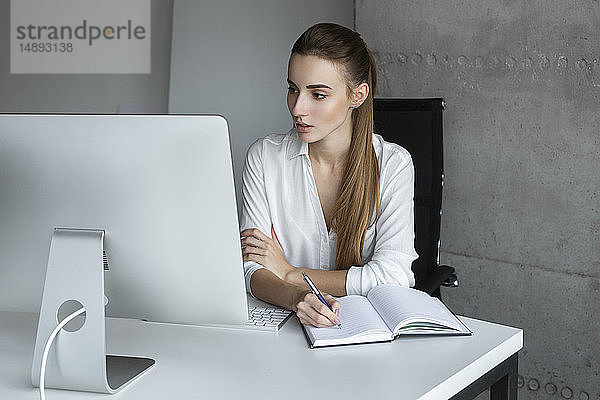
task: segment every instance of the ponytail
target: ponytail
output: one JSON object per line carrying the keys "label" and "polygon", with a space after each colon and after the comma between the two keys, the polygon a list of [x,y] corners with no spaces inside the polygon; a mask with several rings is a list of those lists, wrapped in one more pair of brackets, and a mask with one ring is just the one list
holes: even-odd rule
{"label": "ponytail", "polygon": [[321,23],[311,27],[300,36],[292,48],[292,54],[313,55],[337,63],[345,73],[348,89],[352,90],[362,83],[367,83],[369,89],[367,97],[361,105],[352,111],[352,135],[350,148],[339,196],[335,204],[332,221],[332,227],[337,236],[336,259],[336,269],[341,270],[356,266],[362,266],[362,252],[367,228],[375,221],[379,213],[379,191],[380,177],[377,159],[373,145],[373,98],[377,81],[375,59],[358,33],[337,24]]}

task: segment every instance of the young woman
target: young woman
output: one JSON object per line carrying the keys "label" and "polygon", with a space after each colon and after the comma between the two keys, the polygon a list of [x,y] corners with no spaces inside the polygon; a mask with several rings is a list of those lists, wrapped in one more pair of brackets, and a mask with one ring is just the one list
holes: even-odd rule
{"label": "young woman", "polygon": [[[385,141],[373,131],[373,94],[376,84],[376,69],[373,57],[358,33],[336,24],[323,23],[312,26],[300,36],[293,46],[288,66],[288,88],[287,103],[295,127],[286,134],[272,134],[253,143],[248,150],[243,175],[243,201],[241,221],[241,239],[247,290],[256,297],[294,311],[302,323],[322,327],[340,323],[338,316],[340,305],[331,295],[366,294],[370,288],[383,283],[394,283],[409,286],[415,285],[411,265],[417,257],[414,247],[413,193],[414,173],[411,157],[403,147]],[[333,313],[313,295],[303,281],[301,271],[308,274],[332,308]]]}

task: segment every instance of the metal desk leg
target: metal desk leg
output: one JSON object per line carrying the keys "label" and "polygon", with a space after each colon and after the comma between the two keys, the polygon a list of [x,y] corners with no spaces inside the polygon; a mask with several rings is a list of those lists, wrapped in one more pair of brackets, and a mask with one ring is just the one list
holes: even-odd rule
{"label": "metal desk leg", "polygon": [[517,400],[517,381],[518,359],[516,353],[504,362],[508,362],[508,373],[495,383],[490,386],[490,400]]}
{"label": "metal desk leg", "polygon": [[451,400],[471,400],[487,389],[490,388],[490,400],[517,400],[517,382],[518,360],[518,353],[515,353],[471,384],[451,398]]}

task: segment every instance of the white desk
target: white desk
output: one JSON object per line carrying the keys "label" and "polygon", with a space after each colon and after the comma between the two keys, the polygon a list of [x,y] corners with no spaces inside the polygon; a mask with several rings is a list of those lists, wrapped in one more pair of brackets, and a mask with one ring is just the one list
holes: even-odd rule
{"label": "white desk", "polygon": [[[461,392],[456,398],[474,397],[481,389],[481,385],[474,387],[474,382],[486,374],[487,386],[498,380],[489,371],[510,361],[508,374],[500,384],[512,387],[514,394],[503,398],[516,398],[516,354],[523,344],[523,330],[467,318],[462,318],[474,333],[472,337],[400,338],[393,342],[328,348],[310,349],[296,318],[292,317],[278,333],[245,331],[226,329],[155,324],[131,320],[107,319],[107,347],[109,353],[152,357],[158,362],[149,371],[113,397],[120,400],[137,399],[303,399],[312,397],[350,399],[448,399]],[[33,400],[38,398],[38,392],[29,382],[37,322],[36,314],[0,312],[0,399]],[[47,399],[108,399],[110,395],[47,389]]]}

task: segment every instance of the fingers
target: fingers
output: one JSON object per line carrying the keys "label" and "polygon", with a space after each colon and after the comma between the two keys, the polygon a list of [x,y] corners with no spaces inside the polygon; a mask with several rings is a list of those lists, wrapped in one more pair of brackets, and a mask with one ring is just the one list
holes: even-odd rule
{"label": "fingers", "polygon": [[255,237],[253,236],[247,236],[241,240],[241,244],[244,246],[250,246],[259,247],[263,247],[263,242]]}
{"label": "fingers", "polygon": [[323,294],[323,296],[330,306],[336,316],[339,316],[339,311],[341,307],[341,304],[332,296],[328,294]]}
{"label": "fingers", "polygon": [[242,254],[243,256],[250,255],[254,255],[265,256],[268,254],[268,250],[266,249],[259,248],[250,246],[245,246],[247,247],[242,248]]}
{"label": "fingers", "polygon": [[[333,311],[329,308],[331,307],[333,309],[332,305],[333,301],[337,303],[333,297],[327,294],[323,294],[325,299],[330,307],[329,307],[321,302],[315,295],[314,303],[313,301],[314,307],[320,314],[325,316],[331,323],[336,325],[340,323],[338,315]],[[339,302],[338,304],[338,310],[339,308]]]}
{"label": "fingers", "polygon": [[313,320],[313,319],[309,317],[305,314],[301,312],[297,312],[296,316],[297,315],[299,319],[302,324],[307,325],[313,326],[319,328],[324,328],[333,326],[334,325],[328,324],[323,324]]}
{"label": "fingers", "polygon": [[[266,236],[263,232],[256,228],[249,229],[243,230],[240,234],[242,246],[251,246],[263,248],[268,250],[269,248],[282,249],[282,247],[275,232],[273,225],[271,227],[271,237]],[[266,253],[256,253],[264,255]]]}
{"label": "fingers", "polygon": [[307,325],[311,325],[320,328],[334,326],[328,319],[323,316],[309,314],[299,309],[296,313],[299,319],[303,324]]}
{"label": "fingers", "polygon": [[248,235],[241,240],[243,260],[246,261],[253,261],[261,263],[262,258],[255,256],[267,256],[269,253],[270,243],[263,241],[259,239],[255,236],[253,234],[258,236],[257,232],[261,233],[260,230],[249,229],[242,232],[242,236],[244,234]]}
{"label": "fingers", "polygon": [[241,232],[240,235],[242,237],[246,237],[253,236],[259,240],[263,241],[270,238],[263,233],[263,232],[256,228],[250,228],[252,229],[247,229]]}
{"label": "fingers", "polygon": [[[297,306],[297,314],[302,323],[312,325],[318,327],[326,327],[339,324],[340,322],[339,317],[318,299],[316,295],[310,293],[305,296],[303,301],[299,302]],[[337,303],[337,309],[339,310],[339,304],[331,295],[326,295],[331,301],[332,304]]]}
{"label": "fingers", "polygon": [[262,257],[268,255],[268,250],[269,249],[265,248],[265,243],[259,237],[266,237],[260,230],[256,229],[246,229],[240,233],[243,259],[243,261],[252,261],[256,262],[261,263]]}

